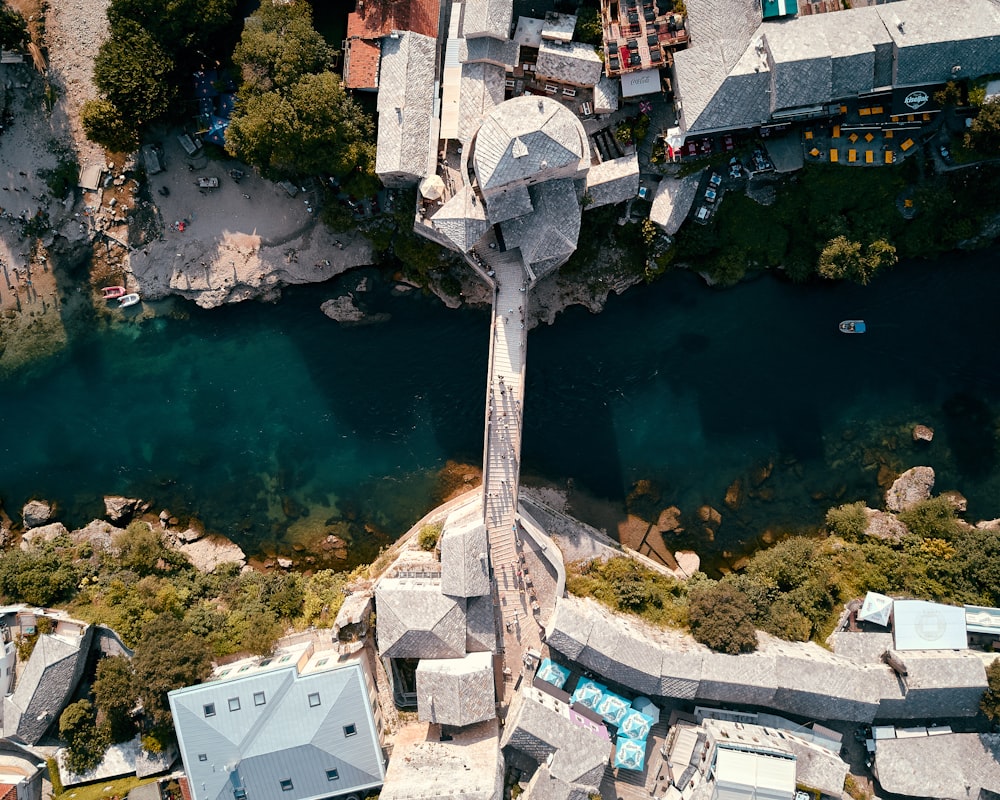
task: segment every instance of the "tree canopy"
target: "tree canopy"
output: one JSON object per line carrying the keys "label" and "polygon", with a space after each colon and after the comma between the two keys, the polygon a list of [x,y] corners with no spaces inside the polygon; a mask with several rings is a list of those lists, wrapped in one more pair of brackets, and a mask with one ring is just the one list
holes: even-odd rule
{"label": "tree canopy", "polygon": [[154,40],[174,56],[185,56],[208,47],[212,39],[220,30],[231,22],[236,5],[235,0],[160,0],[152,4],[146,0],[111,0],[107,14],[112,31],[124,28],[131,22],[145,29]]}
{"label": "tree canopy", "polygon": [[692,588],[688,596],[689,623],[692,635],[698,641],[717,651],[732,654],[754,651],[757,646],[757,634],[751,617],[752,607],[746,596],[727,583],[713,583]]}
{"label": "tree canopy", "polygon": [[7,50],[21,49],[26,46],[29,40],[29,36],[26,21],[20,13],[5,4],[0,4],[0,47]]}
{"label": "tree canopy", "polygon": [[211,656],[206,642],[186,628],[181,621],[162,615],[147,625],[142,639],[136,649],[133,665],[138,693],[146,711],[156,723],[166,723],[171,719],[167,694],[171,690],[201,682],[211,673]]}
{"label": "tree canopy", "polygon": [[840,235],[830,240],[820,253],[817,271],[823,277],[834,280],[848,279],[866,286],[878,272],[895,264],[897,260],[895,247],[884,239],[878,239],[863,247],[861,243]]}
{"label": "tree canopy", "polygon": [[994,98],[982,104],[977,115],[973,120],[966,138],[966,145],[971,147],[983,153],[993,154],[1000,153],[1000,98]]}

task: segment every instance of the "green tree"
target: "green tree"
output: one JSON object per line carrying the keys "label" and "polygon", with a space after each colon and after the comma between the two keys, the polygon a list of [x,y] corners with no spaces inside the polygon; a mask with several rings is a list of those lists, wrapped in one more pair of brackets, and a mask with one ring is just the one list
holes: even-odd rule
{"label": "green tree", "polygon": [[966,146],[985,154],[994,154],[1000,152],[1000,98],[995,98],[983,102],[977,115],[973,120],[965,141]]}
{"label": "green tree", "polygon": [[696,586],[688,593],[688,609],[690,629],[695,639],[713,649],[724,653],[735,654],[753,651],[757,646],[757,635],[752,619],[752,607],[745,595],[727,582]]}
{"label": "green tree", "polygon": [[94,82],[102,96],[123,114],[127,113],[138,130],[162,118],[169,110],[176,97],[176,84],[173,59],[147,30],[132,22],[125,21],[113,28],[111,36],[100,48],[94,62]]}
{"label": "green tree", "polygon": [[112,31],[134,23],[146,29],[151,37],[167,51],[173,54],[207,48],[219,31],[231,22],[236,5],[235,0],[161,0],[153,4],[145,0],[111,0],[107,14]]}
{"label": "green tree", "polygon": [[987,688],[980,702],[980,708],[991,721],[996,720],[1000,715],[1000,658],[993,660],[986,669],[987,683]]}
{"label": "green tree", "polygon": [[117,743],[131,740],[136,732],[131,717],[131,712],[138,702],[138,694],[135,688],[134,676],[130,659],[125,656],[105,657],[98,662],[95,681],[91,687],[97,709],[107,720],[112,741]]}
{"label": "green tree", "polygon": [[603,31],[601,17],[599,9],[589,6],[585,6],[579,9],[577,20],[573,36],[574,40],[597,46],[603,45]]}
{"label": "green tree", "polygon": [[321,570],[306,578],[300,624],[327,627],[331,626],[345,599],[344,589],[347,581],[346,573],[329,570]]}
{"label": "green tree", "polygon": [[139,131],[134,120],[122,114],[112,102],[103,98],[94,98],[86,101],[82,107],[81,116],[82,125],[87,138],[113,152],[132,152],[139,146]]}
{"label": "green tree", "polygon": [[66,764],[71,771],[78,774],[86,773],[98,765],[102,759],[109,743],[108,731],[96,725],[96,710],[88,700],[82,699],[66,707],[60,716],[59,723],[59,736],[67,742]]}
{"label": "green tree", "polygon": [[6,50],[19,50],[24,48],[30,40],[26,22],[21,13],[3,3],[0,7],[0,47]]}
{"label": "green tree", "polygon": [[114,537],[113,544],[118,553],[118,563],[122,569],[131,571],[141,576],[152,574],[176,559],[173,552],[166,547],[161,533],[142,520],[136,520],[129,524],[126,530]]}
{"label": "green tree", "polygon": [[820,253],[817,271],[822,277],[833,280],[848,279],[866,286],[880,270],[893,265],[897,260],[895,247],[884,239],[877,239],[863,249],[861,243],[840,235],[830,240]]}
{"label": "green tree", "polygon": [[167,696],[168,691],[202,682],[211,672],[211,659],[208,646],[204,640],[190,632],[181,621],[164,614],[147,624],[142,638],[136,647],[133,662],[135,685],[144,707],[155,723],[167,723],[171,718]]}

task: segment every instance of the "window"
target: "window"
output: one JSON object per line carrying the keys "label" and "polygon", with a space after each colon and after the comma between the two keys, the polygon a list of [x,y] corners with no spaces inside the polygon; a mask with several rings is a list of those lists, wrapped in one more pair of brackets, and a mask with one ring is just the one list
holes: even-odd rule
{"label": "window", "polygon": [[253,698],[254,696],[254,706],[263,706],[266,702],[266,698],[265,694],[262,690],[261,692],[255,692]]}
{"label": "window", "polygon": [[334,769],[327,769],[326,774],[328,781],[333,781],[339,779],[339,773],[337,769],[333,768]]}
{"label": "window", "polygon": [[325,666],[328,662],[328,658],[324,658],[319,660],[316,664],[317,668]]}
{"label": "window", "polygon": [[267,666],[271,663],[273,659],[269,658],[260,662],[260,667],[265,667]]}
{"label": "window", "polygon": [[228,698],[228,706],[230,711],[232,712],[240,710],[240,701],[238,697]]}
{"label": "window", "polygon": [[215,716],[216,712],[215,703],[208,703],[203,706],[204,714],[206,718]]}
{"label": "window", "polygon": [[293,791],[293,783],[291,779],[280,780],[280,786],[282,791]]}
{"label": "window", "polygon": [[308,696],[309,707],[316,707],[321,705],[321,702],[319,693],[310,693]]}
{"label": "window", "polygon": [[207,754],[203,753],[198,755],[198,760],[201,762],[207,762],[208,758],[207,759]]}
{"label": "window", "polygon": [[219,677],[223,677],[229,674],[231,671],[230,669],[226,669],[219,673]]}
{"label": "window", "polygon": [[279,663],[285,663],[287,662],[291,659],[291,655],[286,655],[279,659]]}
{"label": "window", "polygon": [[239,788],[234,788],[233,792],[234,796],[234,800],[246,800],[247,796],[246,791],[244,787],[237,787]]}
{"label": "window", "polygon": [[357,734],[357,727],[353,722],[343,727],[345,737],[349,737],[353,736]]}
{"label": "window", "polygon": [[251,665],[245,665],[239,669],[238,672],[241,673],[245,672],[249,670]]}

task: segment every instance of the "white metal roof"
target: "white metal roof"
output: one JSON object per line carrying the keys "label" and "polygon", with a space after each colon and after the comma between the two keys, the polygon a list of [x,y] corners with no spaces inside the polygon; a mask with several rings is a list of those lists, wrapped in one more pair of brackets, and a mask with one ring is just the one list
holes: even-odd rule
{"label": "white metal roof", "polygon": [[892,598],[879,593],[870,591],[867,594],[861,609],[858,613],[858,620],[871,622],[883,626],[888,626],[893,604]]}
{"label": "white metal roof", "polygon": [[897,650],[934,650],[967,649],[965,609],[961,607],[951,606],[916,600],[896,600],[894,604],[894,641]]}
{"label": "white metal roof", "polygon": [[719,798],[754,798],[758,800],[791,800],[795,792],[795,777],[796,763],[794,759],[719,747],[716,754],[715,773]]}
{"label": "white metal roof", "polygon": [[635,72],[627,73],[621,76],[622,93],[625,98],[633,97],[660,91],[660,75],[658,67]]}

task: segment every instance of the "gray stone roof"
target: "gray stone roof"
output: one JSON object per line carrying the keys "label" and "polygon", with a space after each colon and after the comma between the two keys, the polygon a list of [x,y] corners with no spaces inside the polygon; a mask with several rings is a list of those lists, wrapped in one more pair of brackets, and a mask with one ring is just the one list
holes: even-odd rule
{"label": "gray stone roof", "polygon": [[592,87],[598,83],[603,73],[603,63],[592,45],[576,42],[542,41],[539,48],[536,66],[536,74],[540,77],[578,86]]}
{"label": "gray stone roof", "polygon": [[519,248],[524,261],[539,275],[564,263],[574,253],[579,235],[581,215],[574,182],[569,179],[547,181],[531,186],[529,192],[535,209],[533,213],[502,223],[501,228],[506,246],[510,249]]}
{"label": "gray stone roof", "polygon": [[488,540],[480,504],[476,504],[455,509],[446,519],[440,541],[442,573],[441,591],[445,594],[461,597],[483,596],[490,593],[490,585],[488,561]]}
{"label": "gray stone roof", "polygon": [[542,38],[548,40],[567,42],[571,41],[575,30],[578,19],[576,15],[559,13],[553,11],[545,12],[541,34]]}
{"label": "gray stone roof", "polygon": [[494,679],[491,652],[471,653],[460,659],[421,659],[416,670],[418,717],[421,721],[460,727],[492,719],[496,716]]}
{"label": "gray stone roof", "polygon": [[465,654],[466,627],[464,598],[452,598],[441,593],[440,581],[431,579],[395,578],[382,578],[376,588],[377,637],[380,655],[392,658],[459,658]]}
{"label": "gray stone roof", "polygon": [[485,117],[505,100],[505,68],[487,63],[468,63],[462,65],[461,76],[458,135],[462,143],[468,143],[475,135]]}
{"label": "gray stone roof", "polygon": [[490,228],[490,223],[486,218],[486,208],[470,187],[463,186],[435,213],[431,221],[433,227],[443,235],[461,252],[469,252],[475,245]]}
{"label": "gray stone roof", "polygon": [[600,114],[612,113],[618,110],[619,104],[619,97],[620,81],[603,75],[594,88],[594,101],[593,105],[595,113]]}
{"label": "gray stone roof", "polygon": [[460,46],[459,57],[463,63],[485,62],[504,67],[509,71],[518,63],[520,45],[512,40],[501,40],[488,37],[463,39]]}
{"label": "gray stone roof", "polygon": [[433,173],[437,128],[434,112],[434,93],[436,42],[433,38],[409,32],[394,38],[387,38],[383,41],[377,109],[379,113],[376,158],[376,172],[387,186],[402,186],[418,182],[423,177]]}
{"label": "gray stone roof", "polygon": [[679,179],[665,177],[659,183],[653,197],[649,218],[669,235],[675,234],[685,221],[697,194],[702,172],[700,171]]}
{"label": "gray stone roof", "polygon": [[542,765],[551,754],[552,759],[547,766],[552,775],[568,784],[578,784],[593,791],[600,781],[611,752],[611,743],[588,729],[573,723],[566,712],[566,706],[554,697],[530,686],[524,686],[512,701],[501,740],[501,747],[515,749]]}
{"label": "gray stone roof", "polygon": [[497,640],[496,625],[493,612],[492,598],[489,594],[481,597],[468,597],[466,619],[467,623],[466,638],[466,651],[470,653],[475,652],[495,652]]}
{"label": "gray stone roof", "polygon": [[463,35],[467,38],[478,36],[490,36],[500,39],[505,39],[509,37],[513,11],[512,3],[508,0],[467,0],[464,4],[464,14],[462,28]]}
{"label": "gray stone roof", "polygon": [[639,170],[637,153],[603,162],[590,168],[586,180],[586,191],[591,200],[588,209],[621,202],[636,197],[639,187]]}
{"label": "gray stone roof", "polygon": [[943,655],[938,653],[909,651],[900,655],[907,669],[907,675],[902,680],[902,696],[895,700],[883,698],[880,716],[887,718],[920,720],[929,718],[957,716],[973,716],[978,712],[979,702],[987,686],[985,668],[981,659],[972,652]]}
{"label": "gray stone roof", "polygon": [[875,772],[883,789],[894,794],[918,797],[932,797],[941,800],[955,800],[981,797],[981,790],[1000,792],[1000,734],[954,733],[927,737],[880,740],[877,745]]}
{"label": "gray stone roof", "polygon": [[578,119],[557,101],[541,97],[524,96],[511,99],[499,106],[485,119],[476,136],[474,162],[475,172],[484,195],[510,183],[574,175],[579,171],[581,159],[587,154],[586,135]]}
{"label": "gray stone roof", "polygon": [[498,727],[495,719],[458,730],[452,730],[448,741],[440,741],[440,728],[428,724],[422,736],[413,735],[410,724],[403,728],[402,735],[397,736],[383,787],[379,795],[380,800],[497,800],[503,796],[503,782],[504,762],[498,744]]}
{"label": "gray stone roof", "polygon": [[3,697],[3,735],[31,745],[37,744],[51,725],[56,721],[75,689],[85,665],[93,630],[92,626],[86,626],[79,637],[50,634],[40,634],[28,661],[17,678],[14,693]]}
{"label": "gray stone roof", "polygon": [[[770,119],[769,93],[771,84],[771,77],[764,54],[758,54],[756,43],[751,43],[729,75],[724,78],[713,95],[705,99],[704,104],[698,107],[689,102],[686,87],[684,91],[681,118],[688,133],[706,133],[719,130],[756,126]],[[682,66],[677,66],[678,86],[682,85]],[[688,76],[685,72],[684,86],[689,85]],[[678,56],[691,51],[680,51]]]}
{"label": "gray stone roof", "polygon": [[527,185],[523,184],[513,184],[491,194],[486,197],[488,216],[491,222],[496,224],[529,214],[534,210]]}
{"label": "gray stone roof", "polygon": [[909,86],[948,81],[953,77],[952,68],[957,65],[961,67],[960,77],[974,77],[1000,71],[1000,6],[992,0],[952,0],[943,14],[941,7],[928,0],[906,0],[876,9],[897,49],[893,84],[899,86]]}
{"label": "gray stone roof", "polygon": [[[232,800],[234,787],[244,787],[248,796],[265,800],[309,800],[330,795],[332,785],[339,793],[376,788],[382,784],[384,765],[364,672],[357,660],[300,675],[295,663],[226,680],[217,680],[169,692],[168,697],[185,769],[196,800]],[[281,781],[291,781],[288,790],[282,788]],[[336,770],[337,778],[330,778],[327,770]]]}

